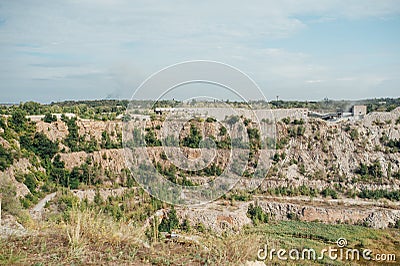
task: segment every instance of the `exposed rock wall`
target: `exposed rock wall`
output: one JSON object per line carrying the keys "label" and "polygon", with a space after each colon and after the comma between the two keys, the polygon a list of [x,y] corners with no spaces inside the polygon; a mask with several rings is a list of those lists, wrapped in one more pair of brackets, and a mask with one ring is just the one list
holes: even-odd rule
{"label": "exposed rock wall", "polygon": [[375,228],[386,228],[395,224],[400,218],[400,210],[389,209],[373,206],[355,206],[351,207],[344,205],[335,204],[322,206],[314,206],[312,202],[305,204],[300,204],[284,202],[279,202],[272,200],[258,200],[255,202],[236,202],[233,207],[227,203],[219,202],[195,208],[181,208],[177,211],[181,219],[189,219],[193,225],[201,223],[213,231],[219,233],[226,231],[236,231],[246,225],[251,224],[251,220],[247,215],[247,211],[249,204],[256,204],[261,207],[264,212],[271,215],[271,220],[282,220],[297,219],[303,221],[315,221],[332,224],[341,223],[366,225]]}

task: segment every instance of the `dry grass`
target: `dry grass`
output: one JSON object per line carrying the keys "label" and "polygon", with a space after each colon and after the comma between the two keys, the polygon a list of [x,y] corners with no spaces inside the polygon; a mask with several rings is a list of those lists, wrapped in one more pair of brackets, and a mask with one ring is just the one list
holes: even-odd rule
{"label": "dry grass", "polygon": [[258,243],[261,243],[261,239],[260,236],[252,234],[252,235],[243,233],[239,234],[235,234],[220,238],[221,237],[212,236],[204,239],[204,245],[208,247],[209,251],[208,253],[212,260],[216,265],[235,265],[242,264],[248,260],[255,260],[256,258],[259,247]]}
{"label": "dry grass", "polygon": [[70,212],[70,220],[64,225],[68,236],[71,243],[76,244],[85,243],[109,244],[117,246],[125,243],[138,244],[142,242],[143,235],[144,235],[142,230],[127,223],[122,221],[118,222],[101,212],[98,213],[91,209],[80,210],[74,207]]}
{"label": "dry grass", "polygon": [[91,209],[87,209],[81,210],[77,208],[73,208],[69,213],[70,217],[68,222],[62,225],[64,228],[68,240],[70,256],[72,258],[80,259],[84,257],[87,250],[93,246],[100,247],[112,247],[121,249],[126,246],[140,246],[143,242],[144,234],[142,230],[124,222],[123,221],[117,222],[110,217],[100,212],[96,212]]}
{"label": "dry grass", "polygon": [[[255,261],[258,249],[262,247],[267,243],[269,247],[278,248],[295,248],[310,247],[320,250],[330,245],[339,236],[346,237],[352,247],[363,245],[376,251],[392,252],[399,255],[399,247],[400,231],[391,229],[381,230],[345,225],[327,225],[315,223],[295,222],[278,222],[244,230],[240,233],[227,235],[221,237],[210,233],[200,234],[195,232],[171,241],[161,241],[154,243],[149,247],[145,247],[142,242],[145,236],[143,231],[124,222],[117,222],[104,213],[98,213],[89,209],[81,210],[74,207],[70,212],[69,221],[64,223],[45,222],[37,227],[40,233],[22,237],[15,237],[0,241],[0,265],[58,265],[62,264],[87,265],[242,265],[247,261]],[[302,265],[317,265],[319,262],[307,261],[301,261]],[[342,263],[325,260],[319,263],[338,265]],[[279,266],[280,261],[274,260],[265,263],[274,263]]]}

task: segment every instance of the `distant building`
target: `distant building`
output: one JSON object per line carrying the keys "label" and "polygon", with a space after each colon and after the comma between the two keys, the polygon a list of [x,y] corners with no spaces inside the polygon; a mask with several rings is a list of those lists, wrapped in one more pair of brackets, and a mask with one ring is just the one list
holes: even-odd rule
{"label": "distant building", "polygon": [[[29,115],[25,117],[33,122],[37,122],[40,121],[44,119],[45,115]],[[63,115],[69,119],[76,117],[76,115],[72,113],[66,113]],[[61,120],[61,118],[63,114],[59,113],[58,113],[51,114],[57,118],[57,120]]]}
{"label": "distant building", "polygon": [[352,109],[353,117],[362,118],[366,115],[367,111],[367,107],[364,105],[354,105]]}

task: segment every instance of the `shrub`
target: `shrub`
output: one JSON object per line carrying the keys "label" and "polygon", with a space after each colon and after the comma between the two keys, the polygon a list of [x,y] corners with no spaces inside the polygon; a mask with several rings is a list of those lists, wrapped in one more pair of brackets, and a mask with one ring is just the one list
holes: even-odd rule
{"label": "shrub", "polygon": [[181,224],[181,229],[186,232],[190,232],[191,228],[189,220],[186,218],[182,221],[184,222]]}
{"label": "shrub", "polygon": [[196,230],[201,233],[204,233],[206,230],[205,225],[202,223],[198,223],[196,226]]}
{"label": "shrub", "polygon": [[304,123],[304,121],[301,117],[301,119],[297,120],[299,119],[294,119],[293,124],[296,125],[303,125]]}
{"label": "shrub", "polygon": [[328,187],[321,191],[321,195],[324,197],[328,197],[329,196],[333,199],[337,199],[338,197],[337,192],[335,190]]}
{"label": "shrub", "polygon": [[76,118],[73,118],[69,119],[64,115],[63,114],[61,119],[62,119],[66,124],[68,128],[68,134],[66,138],[64,140],[64,144],[69,147],[72,152],[80,151],[79,150],[79,140],[78,127],[76,123]]}
{"label": "shrub", "polygon": [[290,117],[285,117],[287,118],[283,118],[282,121],[284,123],[287,125],[290,124]]}
{"label": "shrub", "polygon": [[53,115],[50,113],[46,113],[44,118],[43,119],[44,122],[49,123],[57,121],[57,117]]}
{"label": "shrub", "polygon": [[376,190],[363,190],[356,195],[361,198],[373,199],[377,200],[378,199],[385,198],[389,200],[396,201],[400,201],[400,191],[398,190],[389,191],[385,189],[380,189]]}
{"label": "shrub", "polygon": [[306,171],[305,169],[305,165],[303,163],[299,165],[299,172],[301,175],[305,175]]}
{"label": "shrub", "polygon": [[394,228],[400,229],[400,219],[398,220],[397,220],[394,226]]}
{"label": "shrub", "polygon": [[25,134],[20,137],[20,141],[21,147],[33,152],[38,156],[43,159],[47,159],[45,158],[51,159],[58,151],[58,145],[56,142],[52,142],[45,134],[41,132],[37,132],[33,137],[28,133]]}
{"label": "shrub", "polygon": [[229,136],[224,139],[220,141],[217,141],[216,144],[217,148],[220,149],[231,149],[231,145],[232,143],[230,138]]}
{"label": "shrub", "polygon": [[37,185],[37,181],[35,175],[33,173],[29,173],[27,174],[26,174],[24,179],[24,183],[30,191],[31,193],[35,194]]}
{"label": "shrub", "polygon": [[168,216],[168,217],[163,219],[159,225],[158,229],[160,233],[161,232],[170,232],[173,230],[178,228],[179,226],[179,221],[177,217],[176,210],[173,208],[169,211]]}
{"label": "shrub", "polygon": [[300,220],[300,218],[298,214],[292,212],[288,212],[290,213],[287,213],[287,217],[289,220],[293,220],[298,221]]}
{"label": "shrub", "polygon": [[20,201],[17,199],[16,194],[16,188],[13,184],[9,179],[8,177],[3,174],[0,174],[0,195],[2,195],[2,210],[13,215],[19,216],[20,215],[22,211],[22,207]]}
{"label": "shrub", "polygon": [[359,135],[358,131],[356,130],[358,129],[351,129],[350,134],[351,141],[352,140],[354,141],[358,139]]}
{"label": "shrub", "polygon": [[261,223],[268,223],[269,221],[269,215],[265,213],[264,212],[260,206],[255,206],[251,203],[250,203],[248,208],[247,215],[252,221],[254,225],[257,225]]}
{"label": "shrub", "polygon": [[24,131],[27,127],[27,125],[26,112],[20,109],[16,109],[11,115],[11,116],[8,121],[8,125],[18,133]]}
{"label": "shrub", "polygon": [[382,178],[383,176],[382,166],[378,160],[375,160],[372,165],[368,165],[363,163],[360,163],[360,166],[354,171],[358,174],[362,176],[360,177],[367,178],[371,178],[371,177],[376,179],[378,178]]}
{"label": "shrub", "polygon": [[151,147],[157,146],[161,146],[161,141],[157,139],[156,135],[153,129],[148,129],[146,134],[145,137],[146,146]]}
{"label": "shrub", "polygon": [[0,171],[3,171],[9,167],[13,162],[13,157],[11,151],[10,151],[6,149],[0,144]]}
{"label": "shrub", "polygon": [[215,118],[211,117],[206,117],[208,118],[204,121],[208,123],[216,122],[217,120]]}
{"label": "shrub", "polygon": [[285,147],[288,143],[288,138],[283,137],[279,139],[276,144],[276,149],[281,149],[285,148]]}
{"label": "shrub", "polygon": [[188,136],[183,138],[182,144],[183,146],[191,148],[199,148],[199,144],[202,139],[202,136],[200,132],[197,127],[193,124],[191,124],[190,127],[190,132]]}
{"label": "shrub", "polygon": [[219,134],[221,136],[225,136],[227,132],[227,130],[223,125],[220,129]]}

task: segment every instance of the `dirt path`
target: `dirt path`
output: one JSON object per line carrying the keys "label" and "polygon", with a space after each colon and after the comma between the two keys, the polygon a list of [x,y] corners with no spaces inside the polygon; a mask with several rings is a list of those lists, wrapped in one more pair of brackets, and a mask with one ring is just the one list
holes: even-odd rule
{"label": "dirt path", "polygon": [[53,199],[56,195],[55,191],[54,193],[49,194],[47,195],[41,200],[30,210],[30,214],[31,214],[33,218],[38,218],[40,217],[47,202],[48,202]]}

